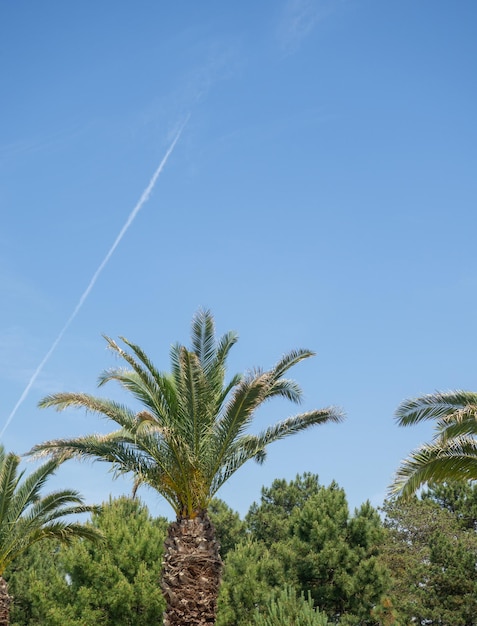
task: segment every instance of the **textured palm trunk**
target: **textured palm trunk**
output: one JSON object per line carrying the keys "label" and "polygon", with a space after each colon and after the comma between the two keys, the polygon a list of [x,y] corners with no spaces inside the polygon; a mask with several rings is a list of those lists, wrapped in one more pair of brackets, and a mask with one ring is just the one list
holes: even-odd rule
{"label": "textured palm trunk", "polygon": [[0,576],[0,626],[8,626],[10,623],[9,616],[11,601],[11,597],[8,592],[8,586],[4,578]]}
{"label": "textured palm trunk", "polygon": [[217,599],[221,579],[222,565],[215,530],[205,511],[193,519],[181,518],[170,525],[165,543],[165,549],[162,574],[162,588],[167,607],[164,616],[164,626],[198,626],[214,624],[216,619]]}

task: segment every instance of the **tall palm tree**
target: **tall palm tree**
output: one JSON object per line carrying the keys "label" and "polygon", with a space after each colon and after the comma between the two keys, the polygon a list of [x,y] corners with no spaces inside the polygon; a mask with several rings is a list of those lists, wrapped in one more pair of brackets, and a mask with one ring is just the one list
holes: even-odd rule
{"label": "tall palm tree", "polygon": [[40,402],[40,407],[54,407],[60,411],[70,407],[80,407],[114,421],[120,428],[107,435],[92,435],[75,439],[50,441],[35,447],[33,453],[97,459],[111,463],[116,473],[133,473],[136,487],[142,484],[152,487],[168,501],[176,515],[176,521],[170,525],[163,564],[162,587],[167,605],[164,621],[165,626],[211,624],[215,621],[216,603],[222,568],[214,529],[208,518],[207,507],[219,488],[249,459],[264,462],[267,446],[273,442],[318,424],[341,421],[342,413],[334,408],[309,411],[284,420],[257,434],[247,432],[257,408],[272,397],[283,397],[297,403],[301,398],[301,389],[295,381],[283,377],[293,365],[313,355],[309,350],[296,350],[287,354],[269,371],[254,370],[244,375],[235,375],[226,383],[226,359],[238,336],[231,331],[216,341],[214,320],[210,312],[201,310],[193,317],[191,350],[177,343],[171,347],[171,373],[159,372],[142,349],[128,340],[120,338],[130,351],[126,351],[110,338],[105,337],[110,348],[126,362],[128,368],[114,368],[103,373],[98,380],[100,386],[114,379],[138,401],[142,407],[138,412],[113,401],[79,393],[61,393],[49,396]]}
{"label": "tall palm tree", "polygon": [[57,491],[44,496],[40,493],[45,483],[58,467],[60,459],[52,459],[45,463],[24,479],[25,470],[18,472],[20,459],[17,455],[5,452],[4,447],[0,445],[0,626],[7,626],[9,622],[9,611],[12,600],[8,592],[8,585],[3,577],[6,567],[33,544],[44,539],[56,539],[68,544],[75,536],[95,540],[101,537],[95,529],[73,521],[65,521],[65,516],[92,511],[94,507],[85,506],[82,499],[76,491],[67,490]]}
{"label": "tall palm tree", "polygon": [[396,474],[391,491],[405,497],[410,496],[426,483],[439,483],[448,481],[477,480],[477,393],[459,390],[449,392],[439,392],[408,400],[401,403],[396,412],[397,423],[401,426],[408,426],[427,420],[435,420],[436,434],[431,443],[424,444],[403,461]]}

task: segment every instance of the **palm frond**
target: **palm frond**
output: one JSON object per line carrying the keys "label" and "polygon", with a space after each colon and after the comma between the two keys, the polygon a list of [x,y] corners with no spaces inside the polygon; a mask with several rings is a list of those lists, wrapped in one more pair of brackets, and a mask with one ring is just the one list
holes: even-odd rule
{"label": "palm frond", "polygon": [[215,321],[210,311],[205,309],[199,309],[197,313],[193,317],[191,329],[191,341],[192,349],[198,358],[204,372],[208,374],[210,368],[216,357]]}
{"label": "palm frond", "polygon": [[82,496],[77,491],[64,489],[50,493],[33,503],[29,512],[29,516],[43,519],[45,522],[49,522],[65,515],[80,513],[90,512],[96,508],[90,506],[84,505]]}
{"label": "palm frond", "polygon": [[102,417],[106,417],[112,420],[122,427],[133,431],[136,423],[135,417],[135,413],[123,405],[116,402],[83,393],[75,393],[63,392],[44,397],[37,405],[41,408],[53,407],[59,412],[71,407],[76,408],[82,408],[87,412],[95,413]]}
{"label": "palm frond", "polygon": [[334,407],[330,407],[322,409],[309,411],[289,418],[269,427],[262,433],[257,436],[257,439],[260,443],[261,447],[265,447],[274,442],[307,429],[311,426],[319,425],[330,422],[339,423],[344,420],[344,414],[341,409]]}
{"label": "palm frond", "polygon": [[218,340],[216,348],[215,361],[215,366],[220,367],[225,369],[225,365],[230,349],[237,343],[238,339],[237,333],[231,331],[226,333]]}
{"label": "palm frond", "polygon": [[89,458],[104,461],[110,462],[119,466],[125,466],[129,463],[131,450],[134,444],[134,436],[123,430],[103,435],[94,434],[88,436],[71,439],[63,439],[51,440],[34,446],[28,454],[36,458],[41,458],[47,456],[62,459],[72,458],[85,459]]}
{"label": "palm frond", "polygon": [[[74,522],[67,523],[61,522],[55,522],[57,523],[47,525],[38,540],[46,537],[59,540],[62,543],[68,545],[75,539],[79,538],[95,542],[102,542],[106,539],[99,529],[97,529],[90,525]],[[86,511],[75,511],[72,509],[71,513],[81,513]]]}
{"label": "palm frond", "polygon": [[10,523],[16,523],[18,519],[22,516],[28,507],[39,499],[41,490],[45,485],[47,481],[55,472],[59,464],[60,460],[56,458],[47,461],[29,475],[21,484],[17,484],[14,495],[9,505],[8,512],[8,518]]}
{"label": "palm frond", "polygon": [[197,355],[181,345],[176,355],[176,362],[175,385],[177,389],[179,399],[175,421],[174,429],[182,435],[184,441],[188,441],[188,445],[190,450],[197,459],[204,441],[204,437],[209,431],[216,417],[221,401],[222,384],[217,385],[215,380],[207,376]]}
{"label": "palm frond", "polygon": [[429,394],[416,398],[406,400],[401,403],[395,413],[395,415],[398,425],[403,426],[413,425],[422,421],[429,420],[444,419],[465,408],[465,407],[474,406],[477,413],[477,393],[459,390],[458,391],[442,392],[437,392],[433,394]]}
{"label": "palm frond", "polygon": [[139,346],[122,337],[121,339],[134,353],[144,366],[139,363],[110,338],[105,336],[109,346],[123,358],[130,366],[132,370],[113,368],[102,373],[99,378],[99,387],[112,380],[115,380],[142,402],[161,417],[169,416],[173,414],[177,403],[177,399],[174,387],[169,376],[158,371],[146,354]]}
{"label": "palm frond", "polygon": [[338,423],[344,420],[344,415],[342,411],[334,406],[324,409],[306,412],[289,418],[271,426],[258,435],[247,434],[235,439],[229,446],[226,454],[222,455],[223,462],[220,467],[215,467],[213,477],[211,481],[211,497],[243,464],[252,459],[260,463],[264,462],[266,455],[266,450],[269,445],[274,442],[307,429],[311,426],[332,422]]}
{"label": "palm frond", "polygon": [[0,528],[5,523],[9,523],[8,512],[14,499],[16,489],[21,478],[22,474],[18,475],[17,470],[21,459],[16,455],[12,453],[6,454],[4,452],[3,446],[0,446],[1,453],[0,466]]}
{"label": "palm frond", "polygon": [[[100,543],[105,540],[104,535],[97,529],[91,526],[74,522],[67,523],[58,521],[58,522],[40,527],[31,532],[18,536],[17,541],[11,544],[4,553],[4,559],[0,561],[0,569],[13,561],[34,544],[45,539],[50,540],[56,540],[66,545],[71,544],[75,539],[79,538]],[[20,526],[19,531],[24,534],[26,529]]]}
{"label": "palm frond", "polygon": [[205,388],[205,377],[198,356],[194,353],[182,348],[179,355],[179,365],[180,363],[179,375],[176,379],[176,383],[179,393],[181,408],[181,431],[185,425],[188,431],[187,433],[190,447],[193,451],[198,451],[200,440],[200,425],[205,416],[203,411]]}
{"label": "palm frond", "polygon": [[468,410],[464,409],[455,413],[452,418],[448,418],[439,420],[436,426],[437,436],[443,440],[447,440],[464,436],[477,436],[477,412],[473,409],[475,408],[470,406]]}
{"label": "palm frond", "polygon": [[180,379],[181,372],[180,371],[180,357],[182,350],[187,349],[183,345],[179,343],[171,344],[170,351],[171,374],[175,384],[179,378]]}
{"label": "palm frond", "polygon": [[289,369],[303,360],[311,357],[316,356],[314,352],[307,349],[297,349],[289,352],[284,355],[272,369],[273,376],[275,380],[282,377]]}
{"label": "palm frond", "polygon": [[250,446],[239,447],[233,451],[230,451],[225,463],[216,472],[211,483],[210,490],[208,497],[208,502],[215,496],[218,491],[231,477],[238,470],[246,463],[252,459],[254,459],[260,463],[263,463],[266,457],[266,450],[258,449],[254,452],[255,447],[251,442]]}
{"label": "palm frond", "polygon": [[282,378],[274,382],[271,386],[267,394],[267,399],[270,399],[274,397],[282,397],[289,400],[294,403],[300,404],[302,400],[302,389],[296,381]]}
{"label": "palm frond", "polygon": [[268,374],[260,374],[256,375],[250,374],[237,385],[232,396],[226,405],[223,414],[214,426],[214,437],[217,447],[214,453],[217,460],[217,467],[219,467],[223,458],[232,442],[245,431],[251,420],[255,409],[266,399],[266,395],[270,385],[270,378]]}
{"label": "palm frond", "polygon": [[223,406],[232,390],[236,387],[242,382],[244,378],[242,374],[238,373],[237,372],[227,384],[220,392],[218,395],[216,405],[216,416],[220,415]]}
{"label": "palm frond", "polygon": [[397,472],[390,491],[405,498],[410,496],[426,483],[437,483],[449,480],[477,480],[477,444],[476,439],[464,436],[445,441],[439,439],[431,444],[425,444],[415,451],[406,459],[402,463]]}
{"label": "palm frond", "polygon": [[[138,359],[142,362],[146,369],[146,373],[150,374],[156,382],[164,376],[164,374],[158,371],[146,353],[142,349],[141,347],[134,343],[128,340],[124,337],[121,337],[121,339],[127,346],[131,348]],[[149,381],[149,378],[145,379]]]}

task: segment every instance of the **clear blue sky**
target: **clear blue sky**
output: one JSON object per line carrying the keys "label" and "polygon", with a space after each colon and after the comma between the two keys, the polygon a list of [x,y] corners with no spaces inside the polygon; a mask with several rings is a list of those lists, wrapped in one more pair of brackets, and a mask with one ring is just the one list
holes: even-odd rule
{"label": "clear blue sky", "polygon": [[[401,459],[433,434],[431,425],[399,430],[392,419],[395,408],[403,398],[453,388],[476,389],[477,258],[476,254],[477,140],[477,5],[475,1],[407,0],[265,0],[261,2],[185,1],[0,2],[0,43],[2,123],[0,127],[0,353],[1,415],[4,424],[33,374],[68,319],[140,197],[183,121],[191,117],[151,196],[137,216],[4,433],[5,448],[22,453],[41,440],[108,429],[108,424],[78,411],[62,414],[35,408],[46,393],[65,390],[95,392],[98,373],[115,364],[100,334],[122,335],[142,345],[161,369],[168,368],[170,343],[188,343],[190,319],[200,305],[213,310],[220,333],[234,328],[241,337],[230,359],[231,373],[254,366],[268,367],[294,346],[312,348],[318,355],[293,371],[305,392],[303,410],[335,404],[347,412],[346,423],[317,428],[271,447],[266,465],[245,467],[218,495],[243,514],[259,496],[261,485],[306,471],[317,472],[325,485],[336,478],[354,507],[367,499],[379,505]],[[60,470],[57,481],[80,489],[91,502],[129,490],[129,482],[113,483],[106,466],[69,463]],[[257,415],[257,429],[294,413],[295,407],[277,402]],[[170,514],[166,504],[148,496],[148,503],[155,514]],[[124,399],[112,385],[99,393]]]}

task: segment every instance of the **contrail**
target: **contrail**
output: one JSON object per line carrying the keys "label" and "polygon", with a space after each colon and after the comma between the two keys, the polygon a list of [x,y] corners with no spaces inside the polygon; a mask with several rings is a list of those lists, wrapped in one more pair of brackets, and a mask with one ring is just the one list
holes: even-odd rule
{"label": "contrail", "polygon": [[147,202],[154,187],[168,160],[181,136],[190,116],[188,116],[180,128],[158,167],[136,205],[131,212],[126,222],[103,260],[95,272],[87,287],[81,296],[75,308],[50,348],[38,366],[6,421],[0,433],[0,440],[25,399],[34,383],[58,345],[71,324],[74,320],[79,312],[94,286],[98,278],[117,247],[121,241],[143,205]]}

